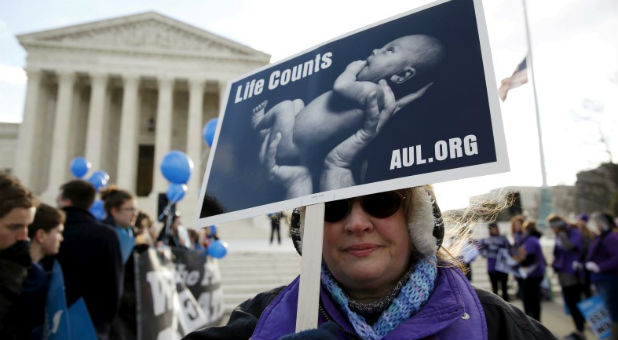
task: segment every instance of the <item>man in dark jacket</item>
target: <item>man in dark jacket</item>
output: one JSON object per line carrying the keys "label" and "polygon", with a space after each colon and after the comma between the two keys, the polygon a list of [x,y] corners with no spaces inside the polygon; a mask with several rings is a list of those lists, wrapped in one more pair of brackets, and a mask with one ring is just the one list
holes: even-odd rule
{"label": "man in dark jacket", "polygon": [[117,312],[122,292],[123,272],[123,266],[119,242],[115,230],[97,221],[88,210],[95,200],[95,189],[88,181],[74,180],[61,185],[61,192],[57,200],[58,207],[63,209],[66,214],[64,237],[58,256],[59,261],[63,270],[66,290],[67,305],[69,306],[81,297],[83,297],[97,332],[99,339],[108,339],[111,324]]}
{"label": "man in dark jacket", "polygon": [[6,174],[0,174],[0,339],[8,338],[5,327],[5,316],[20,294],[24,280],[31,263],[28,244],[28,225],[32,223],[38,202],[32,193],[24,187],[14,178]]}

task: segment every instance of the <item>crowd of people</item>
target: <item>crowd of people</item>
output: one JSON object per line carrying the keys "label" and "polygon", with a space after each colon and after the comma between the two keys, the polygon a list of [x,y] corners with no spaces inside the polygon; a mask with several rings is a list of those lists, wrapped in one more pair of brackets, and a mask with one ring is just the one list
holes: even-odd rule
{"label": "crowd of people", "polygon": [[555,239],[551,262],[547,262],[539,240],[542,234],[537,230],[536,223],[519,214],[511,218],[511,240],[500,233],[497,222],[488,223],[489,235],[478,243],[481,254],[487,258],[487,271],[490,278],[493,292],[497,295],[500,289],[503,300],[509,301],[507,281],[511,272],[518,283],[517,297],[522,299],[524,310],[526,314],[537,320],[541,321],[542,281],[553,274],[546,268],[550,267],[558,279],[566,309],[572,318],[576,330],[565,338],[576,340],[584,339],[585,319],[577,305],[581,301],[596,293],[602,298],[610,316],[613,338],[616,338],[616,323],[618,317],[618,231],[614,216],[604,213],[595,213],[591,215],[581,214],[572,222],[562,216],[552,214],[547,217],[547,223],[554,235]]}
{"label": "crowd of people", "polygon": [[175,214],[171,225],[157,230],[152,218],[138,209],[135,195],[128,191],[111,186],[100,192],[107,218],[99,222],[89,211],[95,200],[97,193],[91,183],[81,180],[72,180],[60,186],[55,207],[39,202],[35,195],[12,176],[0,173],[0,339],[39,339],[48,338],[49,324],[45,327],[45,308],[51,271],[55,261],[60,265],[65,287],[66,305],[70,306],[83,297],[98,339],[135,339],[135,332],[122,325],[134,323],[137,313],[135,309],[135,281],[132,257],[134,253],[156,246],[167,245],[205,251],[216,235],[207,228],[189,233],[181,224],[180,216]]}
{"label": "crowd of people", "polygon": [[[379,339],[414,334],[414,338],[433,336],[444,338],[510,338],[550,339],[554,336],[541,323],[541,286],[551,267],[558,279],[566,306],[576,329],[568,338],[584,339],[585,319],[576,304],[585,298],[597,293],[606,304],[615,333],[618,281],[618,232],[614,217],[606,213],[582,214],[574,222],[557,215],[549,215],[547,222],[555,237],[555,245],[550,261],[543,252],[536,223],[518,215],[511,219],[510,237],[502,234],[497,223],[488,223],[489,236],[473,243],[466,229],[456,231],[448,245],[442,244],[445,237],[444,224],[431,187],[427,186],[376,194],[326,203],[319,327],[299,333],[294,331],[298,281],[258,295],[235,309],[226,325],[199,330],[189,334],[185,339],[333,339],[350,338]],[[136,253],[161,243],[203,251],[215,236],[206,228],[200,232],[182,227],[181,217],[175,212],[168,227],[157,231],[152,218],[137,208],[136,197],[128,191],[110,186],[101,193],[107,218],[99,222],[89,211],[97,194],[90,182],[73,180],[61,185],[55,207],[42,203],[13,177],[2,173],[0,180],[0,339],[45,339],[44,314],[51,265],[56,259],[63,271],[67,306],[83,297],[99,339],[130,339],[136,336],[115,320],[135,320],[134,272],[130,258]],[[487,270],[495,295],[472,287],[465,265],[477,255],[465,255],[466,250],[457,253],[450,247],[458,242],[462,249],[474,245],[487,260]],[[291,215],[291,230],[298,252],[302,255],[302,207]],[[516,277],[524,309],[523,313],[506,302],[514,298],[508,291],[509,273]],[[123,236],[135,240],[135,246],[128,254],[123,248]]]}

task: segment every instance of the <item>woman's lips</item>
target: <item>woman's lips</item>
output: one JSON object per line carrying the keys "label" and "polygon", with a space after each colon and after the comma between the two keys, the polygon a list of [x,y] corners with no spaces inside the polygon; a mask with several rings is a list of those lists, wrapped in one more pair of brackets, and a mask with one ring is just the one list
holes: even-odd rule
{"label": "woman's lips", "polygon": [[363,257],[368,256],[379,248],[379,246],[375,244],[365,243],[361,244],[357,244],[344,248],[344,251],[349,254],[356,257]]}

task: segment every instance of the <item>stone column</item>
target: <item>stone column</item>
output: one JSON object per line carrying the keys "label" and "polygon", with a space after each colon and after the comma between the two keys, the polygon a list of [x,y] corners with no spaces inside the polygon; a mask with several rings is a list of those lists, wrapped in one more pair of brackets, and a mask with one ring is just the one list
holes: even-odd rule
{"label": "stone column", "polygon": [[188,184],[188,191],[186,196],[190,198],[196,197],[199,192],[201,184],[201,180],[203,173],[201,173],[201,147],[204,142],[202,135],[203,123],[202,119],[203,113],[203,103],[204,85],[205,83],[203,79],[189,79],[189,106],[188,111],[187,140],[186,153],[192,160],[194,164],[193,172]]}
{"label": "stone column", "polygon": [[93,73],[91,76],[91,94],[89,106],[89,110],[87,128],[85,156],[88,161],[90,161],[94,170],[98,170],[102,168],[101,159],[102,146],[103,144],[102,138],[104,127],[103,125],[105,112],[105,95],[108,79],[106,74],[100,73]]}
{"label": "stone column", "polygon": [[166,192],[168,185],[167,181],[163,176],[160,170],[161,161],[166,154],[171,151],[171,142],[173,93],[174,78],[170,77],[162,77],[158,79],[159,89],[158,95],[157,116],[155,138],[155,153],[153,193],[150,193],[155,195],[161,192]]}
{"label": "stone column", "polygon": [[68,152],[68,145],[71,131],[69,131],[73,98],[75,75],[73,72],[63,71],[58,73],[58,91],[55,116],[51,155],[51,160],[49,170],[49,178],[46,199],[52,198],[57,195],[59,186],[67,179],[67,170],[69,165]]}
{"label": "stone column", "polygon": [[40,115],[38,112],[39,102],[39,95],[41,84],[41,80],[42,70],[34,68],[29,68],[26,70],[28,79],[23,119],[19,131],[16,157],[15,162],[15,175],[18,176],[26,187],[31,187],[32,181],[31,177],[33,165],[33,152],[35,144],[35,138],[39,138],[35,132],[36,127],[39,123]]}
{"label": "stone column", "polygon": [[138,120],[139,114],[138,95],[139,83],[140,79],[138,75],[130,74],[124,74],[123,77],[124,86],[123,91],[123,99],[121,111],[121,117],[119,141],[119,149],[117,175],[117,182],[119,187],[134,192],[136,191],[135,181],[136,177],[136,165]]}

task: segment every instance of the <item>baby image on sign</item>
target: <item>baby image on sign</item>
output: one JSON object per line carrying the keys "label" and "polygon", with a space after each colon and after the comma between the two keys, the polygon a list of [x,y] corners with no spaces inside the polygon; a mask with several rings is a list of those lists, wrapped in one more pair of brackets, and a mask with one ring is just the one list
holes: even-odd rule
{"label": "baby image on sign", "polygon": [[338,38],[257,71],[230,83],[227,100],[223,105],[218,129],[204,178],[198,224],[208,224],[357,195],[504,171],[509,170],[486,33],[479,2],[469,1],[438,2]]}

